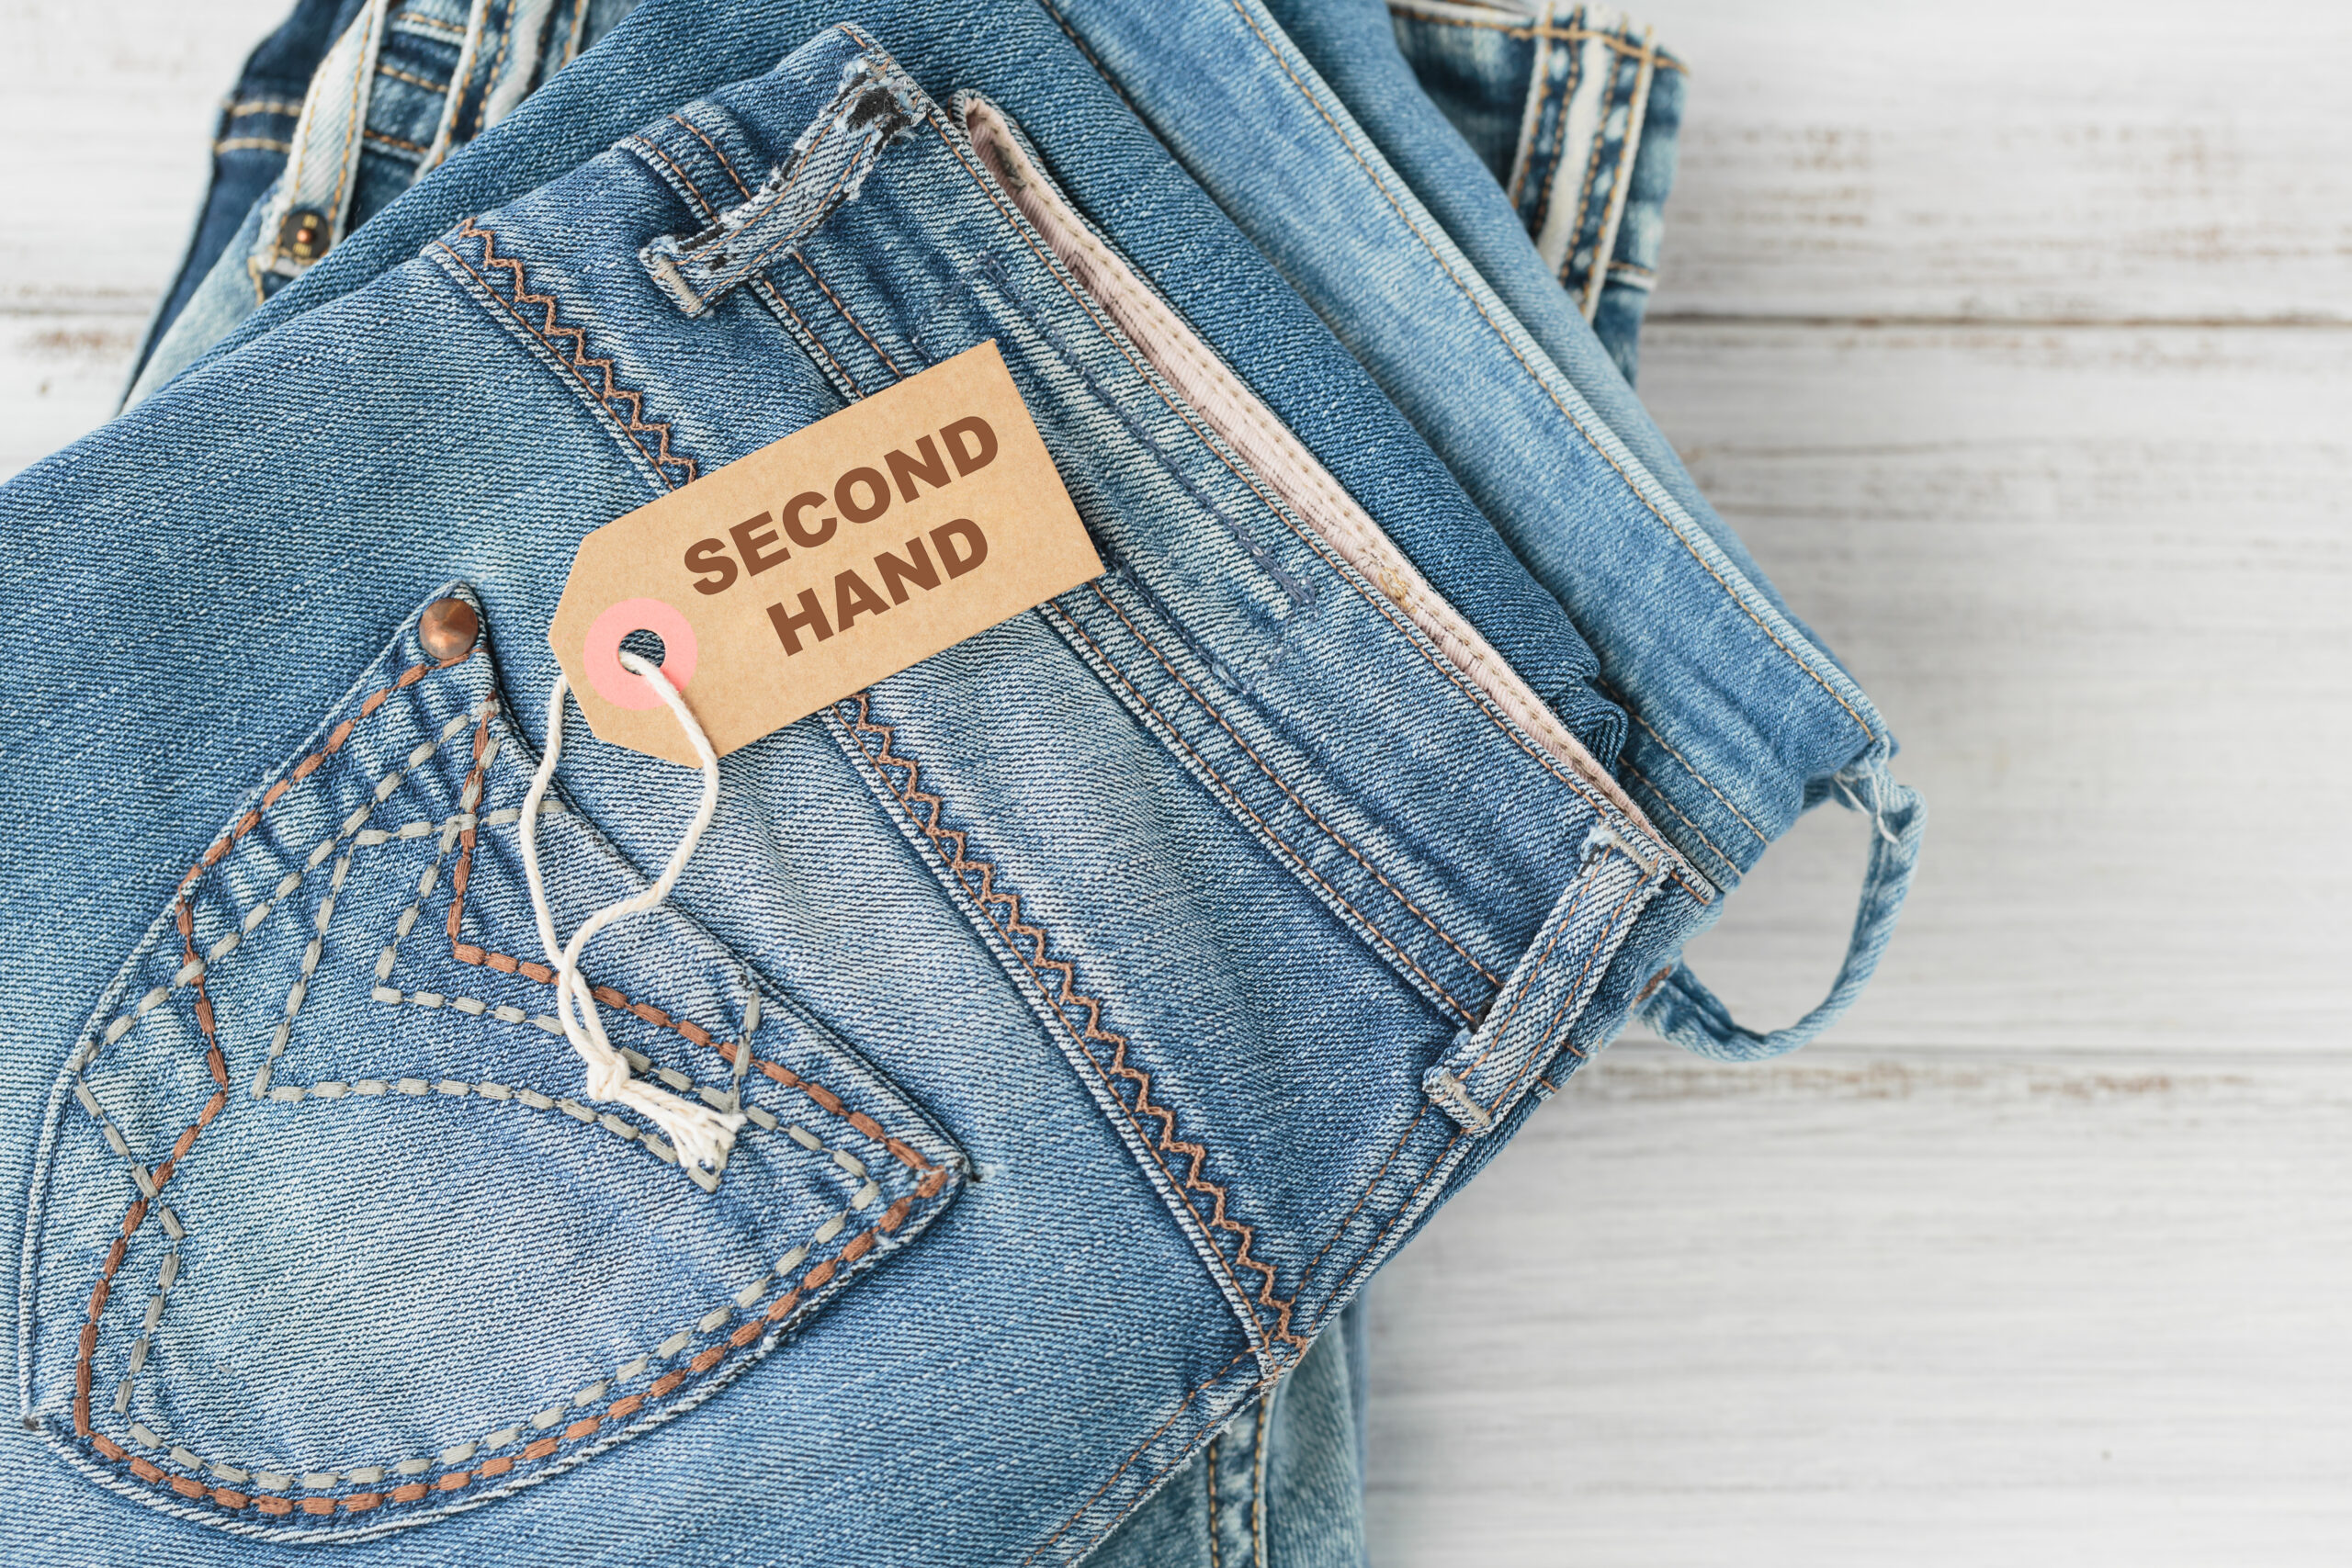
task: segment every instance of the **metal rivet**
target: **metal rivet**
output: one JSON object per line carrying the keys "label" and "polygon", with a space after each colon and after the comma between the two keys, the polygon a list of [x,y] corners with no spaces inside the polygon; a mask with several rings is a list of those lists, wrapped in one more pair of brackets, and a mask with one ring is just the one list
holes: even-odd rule
{"label": "metal rivet", "polygon": [[417,634],[424,653],[444,666],[464,658],[475,648],[480,633],[480,619],[473,606],[459,598],[451,597],[435,601],[422,613]]}
{"label": "metal rivet", "polygon": [[290,212],[282,222],[279,237],[279,248],[294,260],[305,263],[314,262],[326,253],[328,246],[329,226],[323,214],[314,210],[303,209]]}

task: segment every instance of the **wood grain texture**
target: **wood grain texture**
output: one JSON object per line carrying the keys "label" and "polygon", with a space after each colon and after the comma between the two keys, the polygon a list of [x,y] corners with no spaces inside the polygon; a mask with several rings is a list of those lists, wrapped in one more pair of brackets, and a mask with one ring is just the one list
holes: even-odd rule
{"label": "wood grain texture", "polygon": [[2352,1533],[2352,1359],[2344,1348],[2345,1258],[2352,1254],[2352,1086],[2301,1061],[2252,1060],[2155,1069],[2098,1061],[1912,1055],[1827,1046],[1772,1066],[1700,1065],[1668,1047],[1633,1045],[1604,1056],[1539,1117],[1382,1279],[1374,1301],[1372,1525],[1381,1564],[1870,1565],[2340,1563]]}
{"label": "wood grain texture", "polygon": [[[2352,853],[2352,121],[2337,88],[2352,14],[2320,5],[1883,5],[1660,0],[1645,9],[1694,73],[1642,391],[1714,502],[1887,713],[1934,814],[1915,895],[1877,985],[1826,1043],[1781,1066],[1706,1067],[1637,1037],[1602,1058],[1384,1274],[1375,1290],[1372,1514],[1379,1565],[2339,1563],[2352,1537],[2352,1365],[2342,1304],[2352,1291],[2352,928],[2342,894]],[[1752,1021],[1785,1023],[1822,992],[1849,921],[1861,829],[1830,810],[1777,845],[1692,957]]]}
{"label": "wood grain texture", "polygon": [[2352,246],[2352,117],[2344,112],[2342,75],[2352,54],[2352,9],[2312,0],[2250,0],[2221,8],[2183,0],[1982,0],[1963,7],[1899,0],[1810,0],[1766,6],[1748,0],[1657,0],[1636,8],[1691,65],[1683,159],[1668,220],[1662,307],[1744,316],[2352,321],[2345,272]]}
{"label": "wood grain texture", "polygon": [[[2340,891],[2352,869],[2352,216],[2351,11],[2275,0],[2222,10],[2165,0],[1919,5],[1657,0],[1642,8],[1693,68],[1688,130],[1642,388],[1662,424],[1792,601],[1882,703],[1935,814],[1917,894],[1877,986],[1825,1045],[1781,1066],[1713,1068],[1637,1039],[1607,1055],[1383,1276],[1376,1292],[1373,1518],[1380,1564],[2291,1564],[2341,1561],[2352,1532],[2352,1355],[2342,1343],[2352,1263],[2352,932]],[[202,189],[214,105],[286,0],[0,0],[0,475],[103,420]],[[1794,1017],[1824,988],[1850,916],[1860,827],[1826,810],[1775,849],[1693,955],[1737,1008],[1769,1025]]]}

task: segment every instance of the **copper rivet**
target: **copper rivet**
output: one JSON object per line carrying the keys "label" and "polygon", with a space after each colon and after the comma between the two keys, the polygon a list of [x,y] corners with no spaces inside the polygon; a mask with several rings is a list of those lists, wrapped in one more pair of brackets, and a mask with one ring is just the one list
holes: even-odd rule
{"label": "copper rivet", "polygon": [[279,246],[297,262],[312,263],[324,254],[327,227],[323,214],[310,210],[298,210],[288,214],[282,222],[279,236]]}
{"label": "copper rivet", "polygon": [[417,633],[424,653],[439,663],[448,664],[463,658],[472,650],[479,637],[480,621],[474,607],[461,599],[451,597],[434,602],[422,614]]}

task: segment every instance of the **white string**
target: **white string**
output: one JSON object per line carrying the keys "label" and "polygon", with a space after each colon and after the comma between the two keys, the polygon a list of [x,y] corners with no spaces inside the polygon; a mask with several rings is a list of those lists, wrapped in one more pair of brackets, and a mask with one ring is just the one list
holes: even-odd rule
{"label": "white string", "polygon": [[656,908],[667,898],[716,812],[718,791],[718,760],[704,732],[679,694],[656,666],[631,651],[620,651],[620,663],[644,682],[675,716],[697,756],[704,782],[699,803],[659,877],[643,891],[594,911],[565,943],[560,946],[539,866],[536,833],[537,815],[560,759],[568,678],[559,671],[550,694],[543,758],[525,799],[519,828],[524,865],[541,944],[556,971],[557,1014],[566,1038],[586,1065],[584,1091],[589,1098],[631,1107],[655,1122],[670,1138],[683,1165],[720,1168],[745,1118],[740,1111],[719,1112],[632,1077],[627,1060],[610,1043],[589,983],[578,966],[589,939],[620,919]]}

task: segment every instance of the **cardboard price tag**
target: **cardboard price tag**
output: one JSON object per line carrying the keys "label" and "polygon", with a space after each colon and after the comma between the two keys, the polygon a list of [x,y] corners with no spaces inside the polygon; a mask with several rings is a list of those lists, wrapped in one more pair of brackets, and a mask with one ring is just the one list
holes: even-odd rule
{"label": "cardboard price tag", "polygon": [[690,766],[694,757],[673,717],[617,660],[621,640],[642,628],[662,637],[664,671],[722,755],[1102,573],[1103,568],[992,340],[917,374],[594,531],[581,542],[548,636],[593,731],[605,740]]}

